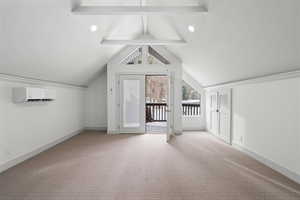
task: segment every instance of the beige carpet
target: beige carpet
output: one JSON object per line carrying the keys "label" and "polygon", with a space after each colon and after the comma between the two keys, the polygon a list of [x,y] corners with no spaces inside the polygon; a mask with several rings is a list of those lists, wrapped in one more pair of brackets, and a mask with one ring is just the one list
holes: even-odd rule
{"label": "beige carpet", "polygon": [[92,132],[79,135],[5,172],[0,175],[0,200],[111,200],[213,200],[300,200],[300,186],[281,175],[219,141],[211,136],[204,133],[183,135],[175,138],[170,144],[166,144],[164,135],[124,135],[110,136]]}

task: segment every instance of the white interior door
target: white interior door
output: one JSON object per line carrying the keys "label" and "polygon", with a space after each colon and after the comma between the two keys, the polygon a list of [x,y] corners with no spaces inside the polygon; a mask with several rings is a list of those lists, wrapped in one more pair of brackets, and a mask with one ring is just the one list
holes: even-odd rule
{"label": "white interior door", "polygon": [[145,133],[145,75],[120,75],[120,133]]}
{"label": "white interior door", "polygon": [[231,90],[223,90],[219,91],[219,112],[220,130],[219,128],[220,133],[219,133],[221,138],[226,142],[230,144],[231,144]]}
{"label": "white interior door", "polygon": [[218,136],[219,136],[219,116],[218,99],[218,94],[217,92],[213,92],[212,94],[211,92],[209,97],[210,103],[210,131],[214,134]]}
{"label": "white interior door", "polygon": [[171,77],[169,73],[168,75],[168,84],[167,89],[168,87],[167,92],[167,108],[166,112],[167,120],[167,128],[166,139],[168,143],[171,139],[173,134],[172,125],[171,127],[172,122],[172,118],[173,114],[171,98]]}

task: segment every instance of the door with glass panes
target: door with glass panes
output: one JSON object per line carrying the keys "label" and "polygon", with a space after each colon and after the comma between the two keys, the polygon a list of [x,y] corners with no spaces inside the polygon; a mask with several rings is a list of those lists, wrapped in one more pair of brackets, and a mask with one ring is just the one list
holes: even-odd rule
{"label": "door with glass panes", "polygon": [[145,75],[120,75],[120,104],[119,103],[120,109],[120,133],[145,133]]}

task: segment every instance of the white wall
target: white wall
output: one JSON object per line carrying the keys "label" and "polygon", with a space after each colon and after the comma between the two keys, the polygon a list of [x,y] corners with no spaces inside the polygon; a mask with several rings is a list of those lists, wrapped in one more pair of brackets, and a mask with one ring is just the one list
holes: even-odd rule
{"label": "white wall", "polygon": [[[232,87],[232,128],[233,144],[238,146],[257,159],[295,180],[300,182],[300,153],[299,149],[300,145],[300,78],[290,78],[288,79],[271,81],[256,83],[249,83]],[[206,109],[209,109],[208,104]]]}
{"label": "white wall", "polygon": [[72,134],[77,133],[84,128],[83,120],[84,104],[84,89],[82,88],[53,86],[48,88],[54,89],[56,92],[56,100],[51,102],[43,103],[37,103],[15,104],[12,101],[12,88],[17,87],[30,86],[30,85],[22,83],[0,80],[0,163],[0,171],[3,170],[3,166],[38,149],[55,141],[59,140]]}
{"label": "white wall", "polygon": [[294,79],[290,79],[261,83],[247,85],[235,87],[233,91],[233,142],[238,144],[255,153],[274,162],[279,165],[287,169],[300,175],[300,153],[299,149],[300,145],[300,78],[296,78]]}
{"label": "white wall", "polygon": [[90,83],[87,90],[86,89],[85,106],[85,127],[89,129],[102,130],[106,130],[107,128],[107,75],[106,71],[102,73],[95,79],[95,80]]}

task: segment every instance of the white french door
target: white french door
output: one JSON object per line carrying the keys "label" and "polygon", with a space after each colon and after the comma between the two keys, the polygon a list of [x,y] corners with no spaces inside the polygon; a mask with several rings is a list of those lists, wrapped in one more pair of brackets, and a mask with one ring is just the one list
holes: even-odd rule
{"label": "white french door", "polygon": [[145,133],[145,75],[120,75],[120,105],[119,103],[120,109],[120,133]]}
{"label": "white french door", "polygon": [[216,92],[213,92],[209,93],[210,113],[210,132],[219,137],[227,143],[231,144],[231,90],[229,89],[223,89]]}
{"label": "white french door", "polygon": [[168,143],[171,139],[173,134],[172,125],[171,127],[173,113],[172,106],[173,108],[172,104],[171,99],[172,94],[171,96],[171,76],[169,72],[168,76],[168,80],[167,93],[167,108],[166,112],[167,120],[167,128],[166,139]]}
{"label": "white french door", "polygon": [[[145,107],[146,102],[145,99],[145,75],[129,75],[120,75],[119,80],[119,113],[120,133],[140,133],[142,134],[146,132],[145,124],[145,114],[146,116]],[[172,137],[173,133],[173,129],[171,125],[173,122],[172,116],[173,117],[172,92],[171,78],[170,74],[167,74],[168,78],[167,93],[167,97],[166,104],[167,102],[166,116],[167,122],[166,141],[170,141]]]}
{"label": "white french door", "polygon": [[231,91],[229,90],[221,90],[219,93],[219,119],[220,123],[219,128],[219,134],[221,138],[222,139],[226,142],[230,144],[231,142]]}
{"label": "white french door", "polygon": [[218,111],[219,113],[218,106],[218,94],[217,92],[213,92],[212,94],[211,92],[209,97],[210,103],[210,131],[215,135],[219,135],[219,116]]}

